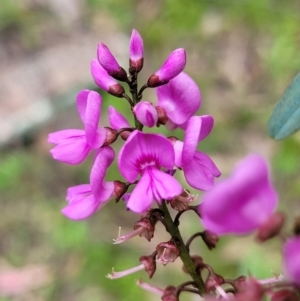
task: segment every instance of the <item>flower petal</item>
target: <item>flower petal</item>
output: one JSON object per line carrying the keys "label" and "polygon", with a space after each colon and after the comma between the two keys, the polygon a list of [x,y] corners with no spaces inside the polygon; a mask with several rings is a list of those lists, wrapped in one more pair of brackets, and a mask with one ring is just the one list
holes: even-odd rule
{"label": "flower petal", "polygon": [[109,91],[110,87],[116,85],[118,85],[117,81],[112,78],[107,72],[100,64],[97,59],[93,59],[91,63],[91,73],[94,80],[97,85],[102,89],[106,91]]}
{"label": "flower petal", "polygon": [[230,233],[239,234],[245,234],[254,230],[272,214],[277,204],[277,194],[269,180],[267,167],[262,157],[258,155],[249,155],[237,165],[230,178],[216,184],[213,189],[207,192],[203,196],[203,201],[200,208],[203,224],[207,230],[220,234],[226,234]]}
{"label": "flower petal", "polygon": [[190,163],[182,166],[187,183],[194,188],[201,190],[209,190],[213,187],[214,183],[214,177],[218,177],[218,176],[222,175],[212,160],[205,154],[196,150],[194,157]]}
{"label": "flower petal", "polygon": [[142,213],[149,209],[151,206],[153,199],[153,193],[151,187],[151,179],[149,174],[145,172],[135,187],[130,196],[128,201],[127,202],[127,207],[134,212],[138,213]]}
{"label": "flower petal", "polygon": [[122,128],[130,128],[130,125],[125,117],[120,113],[112,106],[109,106],[108,109],[109,119],[110,125],[113,129],[118,130]]}
{"label": "flower petal", "polygon": [[110,166],[114,159],[114,151],[111,147],[107,146],[100,149],[94,162],[92,169],[91,168],[90,179],[91,189],[93,193],[97,200],[101,201],[103,200],[101,195],[104,193],[102,193],[103,187],[103,181],[108,167]]}
{"label": "flower petal", "polygon": [[85,134],[84,130],[76,129],[66,129],[68,130],[63,130],[51,133],[48,136],[48,142],[50,143],[57,144],[66,142],[66,140],[79,137],[86,135]]}
{"label": "flower petal", "polygon": [[162,86],[156,88],[157,95],[158,99],[157,105],[163,107],[166,112],[169,119],[176,124],[180,125],[187,121],[190,117],[194,115],[200,107],[201,103],[201,96],[200,91],[197,85],[192,78],[187,75],[186,73],[182,72],[168,83]]}
{"label": "flower petal", "polygon": [[145,164],[154,164],[160,167],[163,167],[167,169],[172,169],[174,165],[175,154],[171,143],[168,139],[163,136],[159,134],[153,134],[145,133],[138,131],[134,131],[129,137],[121,149],[119,153],[118,160],[118,166],[121,173],[126,180],[130,182],[133,182],[144,167]]}
{"label": "flower petal", "polygon": [[67,193],[66,200],[69,202],[74,198],[78,196],[79,195],[85,195],[90,193],[91,191],[91,189],[90,184],[80,184],[82,185],[78,185],[71,187],[68,188]]}
{"label": "flower petal", "polygon": [[285,271],[287,275],[288,278],[293,282],[298,285],[300,285],[300,251],[299,253],[300,247],[300,236],[296,236],[291,238],[286,241],[283,247],[283,256]]}
{"label": "flower petal", "polygon": [[[61,161],[68,164],[78,164],[82,162],[87,156],[91,150],[91,149],[87,143],[85,135],[77,136],[73,136],[67,137],[65,130],[64,133],[57,134],[57,133],[48,140],[54,141],[52,140],[61,141],[57,146],[50,150],[50,152],[55,160]],[[64,136],[65,140],[60,140]],[[69,130],[69,134],[73,132]],[[51,133],[54,134],[56,133]]]}

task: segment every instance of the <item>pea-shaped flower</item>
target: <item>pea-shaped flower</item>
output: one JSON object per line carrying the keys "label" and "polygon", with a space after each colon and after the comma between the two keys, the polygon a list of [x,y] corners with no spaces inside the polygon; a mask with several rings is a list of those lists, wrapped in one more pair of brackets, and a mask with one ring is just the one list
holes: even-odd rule
{"label": "pea-shaped flower", "polygon": [[171,142],[166,138],[159,134],[151,134],[138,131],[133,131],[119,152],[118,162],[118,166],[121,173],[126,180],[131,183],[135,181],[140,174],[141,177],[130,196],[127,203],[127,207],[134,212],[141,213],[146,211],[151,205],[153,200],[159,203],[164,199],[171,199],[182,193],[182,187],[176,179],[161,169],[170,170],[174,167],[175,154]]}
{"label": "pea-shaped flower", "polygon": [[267,164],[261,156],[253,154],[247,157],[238,164],[229,178],[216,184],[213,189],[207,192],[203,195],[202,202],[199,207],[204,227],[208,230],[220,235],[225,234],[246,234],[255,230],[267,220],[275,210],[277,203],[277,194],[273,187],[268,174]]}

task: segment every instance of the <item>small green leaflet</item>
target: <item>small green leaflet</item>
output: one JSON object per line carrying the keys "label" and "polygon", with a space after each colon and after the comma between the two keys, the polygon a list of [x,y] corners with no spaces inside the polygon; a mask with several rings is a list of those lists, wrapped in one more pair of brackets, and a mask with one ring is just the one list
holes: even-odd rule
{"label": "small green leaflet", "polygon": [[270,137],[276,140],[280,140],[286,138],[292,134],[300,128],[300,73],[298,73],[291,83],[284,92],[282,96],[276,105],[272,114],[268,122],[268,133]]}

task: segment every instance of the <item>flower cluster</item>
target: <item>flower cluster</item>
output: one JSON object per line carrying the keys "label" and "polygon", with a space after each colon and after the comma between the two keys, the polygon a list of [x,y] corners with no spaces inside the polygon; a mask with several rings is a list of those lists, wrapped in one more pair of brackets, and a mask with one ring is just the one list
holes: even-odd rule
{"label": "flower cluster", "polygon": [[[111,104],[108,108],[109,125],[103,125],[101,120],[102,96],[93,90],[83,90],[78,93],[76,103],[79,117],[83,124],[83,129],[68,129],[49,134],[48,142],[57,145],[50,151],[54,159],[69,164],[81,164],[89,154],[93,152],[93,162],[88,183],[70,187],[67,192],[67,204],[61,211],[67,217],[74,220],[86,219],[95,213],[112,199],[124,201],[127,209],[142,216],[135,224],[133,232],[115,239],[115,243],[122,243],[136,235],[144,236],[149,242],[154,235],[156,222],[161,222],[172,237],[170,241],[159,243],[151,255],[145,255],[140,258],[141,265],[122,272],[113,272],[107,276],[113,279],[144,269],[151,278],[155,272],[157,263],[167,264],[181,257],[184,265],[183,270],[192,277],[192,281],[182,284],[177,287],[171,286],[159,291],[163,300],[179,300],[179,294],[185,290],[202,296],[209,294],[206,300],[216,300],[217,295],[226,300],[250,300],[257,301],[265,294],[275,295],[272,300],[288,300],[275,297],[283,291],[270,286],[265,286],[257,280],[241,277],[230,281],[215,273],[211,266],[199,256],[189,254],[189,247],[194,238],[201,237],[209,249],[216,247],[220,235],[230,234],[241,235],[256,231],[257,240],[263,242],[279,234],[284,222],[283,214],[275,211],[279,197],[272,185],[265,160],[259,155],[251,154],[238,164],[229,178],[215,184],[215,179],[221,175],[217,166],[208,155],[198,150],[199,144],[211,133],[214,123],[213,117],[209,115],[197,115],[202,101],[200,90],[194,80],[183,71],[186,64],[186,51],[180,48],[173,51],[158,70],[152,74],[141,88],[138,87],[138,75],[144,65],[144,53],[143,40],[137,31],[133,30],[129,45],[129,71],[122,68],[106,45],[100,42],[97,51],[97,58],[91,61],[91,73],[95,82],[101,89],[117,98],[121,98],[128,102],[132,112],[132,120],[129,120]],[[293,295],[300,282],[300,241],[297,235],[286,241],[283,250],[285,272]],[[193,211],[201,218],[204,231],[194,234],[185,244],[178,229],[180,215],[189,210]],[[177,128],[182,131],[183,141],[176,137],[151,132],[152,127],[164,126],[170,131]],[[122,180],[106,181],[105,177],[115,158]],[[189,204],[197,198],[189,192],[189,186],[197,190],[203,191],[200,204],[195,206]],[[157,98],[154,102],[144,99],[143,92],[150,88],[155,89]],[[231,284],[231,296],[220,286],[224,284]],[[178,212],[173,220],[170,214],[169,205]],[[187,184],[182,184],[176,177],[179,173],[185,178]],[[140,281],[139,285],[150,290],[156,289]],[[114,143],[118,140],[123,144],[118,152]],[[127,94],[124,85],[128,85],[131,96]],[[203,275],[202,270],[208,270],[207,279]],[[144,127],[150,128],[145,133]]]}

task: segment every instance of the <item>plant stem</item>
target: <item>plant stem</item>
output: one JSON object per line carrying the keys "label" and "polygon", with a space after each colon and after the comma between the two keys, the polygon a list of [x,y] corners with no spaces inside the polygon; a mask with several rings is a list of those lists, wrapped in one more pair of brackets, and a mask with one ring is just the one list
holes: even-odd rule
{"label": "plant stem", "polygon": [[191,257],[187,248],[184,243],[178,227],[173,221],[166,204],[164,200],[162,203],[159,207],[162,211],[164,213],[164,217],[166,228],[166,229],[170,234],[177,246],[179,250],[179,255],[184,265],[188,271],[191,276],[193,280],[196,284],[198,289],[202,296],[206,292],[205,288],[205,285],[201,277],[202,276],[197,273],[195,265]]}

